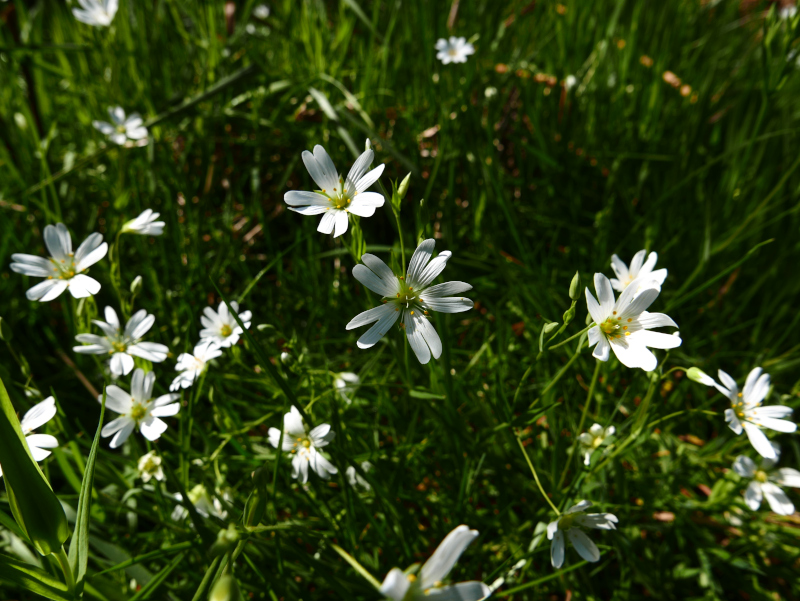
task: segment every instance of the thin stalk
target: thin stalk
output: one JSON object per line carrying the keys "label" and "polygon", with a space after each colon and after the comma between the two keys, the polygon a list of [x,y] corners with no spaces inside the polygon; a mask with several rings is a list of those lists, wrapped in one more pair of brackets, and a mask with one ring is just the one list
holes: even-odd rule
{"label": "thin stalk", "polygon": [[557,516],[561,516],[560,512],[549,497],[545,492],[538,477],[537,473],[523,444],[518,435],[514,435],[530,469],[541,494],[556,514]]}
{"label": "thin stalk", "polygon": [[54,554],[61,568],[68,590],[72,593],[75,589],[75,582],[73,573],[66,553],[62,545],[58,553]]}
{"label": "thin stalk", "polygon": [[592,323],[579,332],[559,343],[546,348],[546,351],[552,350],[561,346],[584,334],[596,324]]}
{"label": "thin stalk", "polygon": [[528,408],[528,410],[532,409],[550,390],[561,378],[565,374],[568,369],[577,359],[583,349],[580,345],[572,357],[562,368],[544,389],[540,395],[540,396],[535,399]]}
{"label": "thin stalk", "polygon": [[585,403],[576,433],[573,439],[572,450],[566,462],[558,483],[557,488],[561,489],[571,462],[574,458],[578,443],[578,437],[582,431],[591,401],[593,397],[594,390],[598,379],[600,366],[600,361],[596,361],[595,367]]}

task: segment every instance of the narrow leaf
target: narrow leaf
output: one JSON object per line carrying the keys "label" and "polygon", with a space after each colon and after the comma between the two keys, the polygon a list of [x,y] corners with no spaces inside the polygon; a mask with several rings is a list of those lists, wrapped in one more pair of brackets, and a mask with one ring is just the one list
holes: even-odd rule
{"label": "narrow leaf", "polygon": [[43,570],[29,564],[4,555],[0,555],[0,580],[8,584],[15,585],[16,590],[31,592],[55,601],[72,601],[73,597],[69,594],[67,586]]}

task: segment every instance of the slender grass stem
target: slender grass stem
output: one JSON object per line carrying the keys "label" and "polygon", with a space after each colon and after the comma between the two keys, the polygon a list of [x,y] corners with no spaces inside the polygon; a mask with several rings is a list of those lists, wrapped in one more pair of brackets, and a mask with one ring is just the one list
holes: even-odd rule
{"label": "slender grass stem", "polygon": [[556,515],[560,516],[560,512],[544,490],[540,481],[537,473],[523,444],[518,435],[514,435],[532,473],[533,477],[542,496],[547,502],[556,514]]}
{"label": "slender grass stem", "polygon": [[597,360],[592,378],[588,391],[586,400],[576,432],[573,438],[573,442],[570,453],[565,462],[565,465],[558,482],[557,488],[561,489],[571,462],[575,459],[575,455],[578,443],[578,438],[583,429],[588,410],[592,400],[596,384],[598,379],[601,361]]}

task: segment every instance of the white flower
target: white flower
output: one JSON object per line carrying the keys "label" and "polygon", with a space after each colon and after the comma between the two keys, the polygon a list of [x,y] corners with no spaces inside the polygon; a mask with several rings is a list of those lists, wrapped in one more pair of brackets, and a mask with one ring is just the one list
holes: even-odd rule
{"label": "white flower", "polygon": [[612,269],[617,277],[610,280],[613,288],[621,293],[633,282],[638,281],[637,289],[653,288],[659,291],[668,273],[666,268],[654,270],[657,259],[657,253],[651,251],[645,262],[646,250],[641,250],[634,255],[629,268],[616,254],[612,255],[611,264]]}
{"label": "white flower", "polygon": [[106,322],[98,320],[93,320],[94,324],[101,328],[105,335],[101,336],[88,333],[78,334],[75,340],[89,344],[85,346],[77,346],[72,349],[78,353],[102,355],[108,355],[111,373],[115,376],[126,375],[130,373],[134,367],[133,355],[155,363],[163,362],[167,357],[169,350],[165,345],[151,342],[141,342],[142,337],[150,330],[156,318],[142,309],[135,313],[128,321],[123,331],[116,312],[110,307],[105,307],[105,314]]}
{"label": "white flower", "polygon": [[162,458],[153,451],[151,451],[140,458],[138,462],[138,470],[143,482],[147,484],[153,477],[158,481],[164,481],[165,477],[162,466]]}
{"label": "white flower", "polygon": [[93,126],[106,136],[113,142],[119,145],[125,144],[129,139],[135,142],[138,142],[147,138],[148,131],[143,125],[143,120],[138,113],[134,113],[126,118],[125,111],[120,107],[108,108],[108,111],[113,123],[110,123],[97,120],[93,121]]}
{"label": "white flower", "polygon": [[785,493],[778,485],[800,488],[800,472],[792,468],[783,468],[772,470],[780,456],[780,446],[772,442],[775,459],[763,459],[759,470],[753,460],[745,456],[738,456],[733,465],[733,470],[740,476],[751,480],[744,494],[745,503],[753,511],[758,510],[765,496],[772,511],[781,515],[790,515],[794,513],[794,505]]}
{"label": "white flower", "polygon": [[340,372],[334,380],[334,387],[341,398],[348,404],[352,402],[350,395],[354,395],[361,382],[360,378],[357,374],[350,372]]}
{"label": "white flower", "polygon": [[420,601],[429,600],[477,601],[486,597],[491,592],[488,586],[478,581],[463,582],[453,585],[442,585],[444,581],[457,562],[461,555],[478,535],[478,531],[469,529],[467,525],[460,525],[447,535],[432,555],[416,574],[411,571],[404,572],[398,568],[393,568],[387,575],[380,588],[381,593],[393,601]]}
{"label": "white flower", "polygon": [[[51,396],[40,402],[25,413],[20,423],[22,432],[25,436],[29,449],[34,460],[38,462],[42,461],[50,455],[52,451],[46,450],[58,447],[58,442],[56,438],[50,435],[44,434],[33,434],[34,430],[44,425],[56,415],[57,411],[54,398]],[[2,469],[0,465],[0,478],[3,474]]]}
{"label": "white flower", "polygon": [[797,6],[793,5],[788,5],[782,7],[779,12],[779,17],[784,20],[790,20],[794,18],[797,14],[798,10]]}
{"label": "white flower", "polygon": [[434,239],[427,239],[420,244],[411,258],[405,279],[396,276],[382,260],[372,254],[363,254],[362,259],[363,264],[353,268],[353,275],[368,288],[384,297],[384,304],[359,314],[347,324],[346,329],[350,330],[377,321],[357,342],[359,348],[370,348],[380,340],[401,316],[401,326],[405,329],[408,340],[420,363],[427,364],[432,356],[438,359],[442,351],[441,340],[427,317],[429,310],[447,313],[465,312],[473,307],[473,302],[468,298],[447,296],[465,292],[473,288],[469,284],[458,281],[429,286],[443,270],[452,253],[444,250],[435,258],[431,260],[435,244]]}
{"label": "white flower", "polygon": [[[179,398],[179,394],[167,394],[153,399],[155,376],[153,372],[146,373],[141,369],[136,369],[133,374],[130,394],[115,385],[111,385],[106,388],[106,407],[121,415],[104,426],[100,435],[105,438],[114,435],[109,446],[116,449],[123,444],[137,426],[144,437],[151,441],[157,440],[168,427],[166,423],[158,418],[174,416],[179,412],[180,403],[175,401]],[[102,394],[97,400],[102,403]]]}
{"label": "white flower", "polygon": [[669,349],[680,346],[682,340],[677,336],[650,331],[650,328],[670,326],[679,327],[672,319],[663,313],[649,313],[645,311],[658,296],[659,290],[651,287],[640,290],[634,286],[627,286],[615,302],[610,282],[603,274],[596,273],[594,278],[599,304],[587,287],[585,292],[588,310],[595,324],[588,332],[589,347],[596,345],[593,356],[601,361],[608,361],[611,348],[621,363],[631,368],[639,367],[646,371],[653,371],[657,365],[657,359],[648,348]]}
{"label": "white flower", "polygon": [[108,247],[100,233],[93,233],[80,245],[75,253],[72,252],[72,241],[68,230],[63,223],[45,226],[44,240],[51,257],[46,259],[32,255],[18,253],[12,254],[11,270],[24,275],[48,278],[26,291],[27,300],[44,302],[51,301],[68,289],[74,298],[84,298],[98,293],[101,287],[100,283],[83,273],[106,255]]}
{"label": "white flower", "polygon": [[[328,479],[329,475],[338,473],[337,469],[317,450],[327,445],[334,439],[335,435],[329,424],[321,424],[309,432],[297,408],[292,406],[290,412],[284,415],[284,434],[282,444],[282,451],[292,453],[292,477],[303,483],[308,482],[308,471],[309,467],[324,479]],[[281,436],[281,431],[275,428],[270,428],[268,434],[270,444],[277,449]]]}
{"label": "white flower", "polygon": [[374,153],[370,148],[359,156],[345,179],[337,173],[335,166],[323,146],[316,145],[313,154],[307,150],[302,153],[302,159],[313,180],[321,188],[315,192],[299,191],[290,191],[285,194],[284,199],[290,209],[303,215],[313,215],[324,214],[318,226],[318,231],[329,235],[333,230],[335,238],[346,232],[348,227],[348,213],[363,217],[371,217],[377,208],[384,205],[384,197],[378,193],[365,191],[378,180],[384,169],[383,164],[368,172],[366,172],[373,160]]}
{"label": "white flower", "polygon": [[82,8],[73,8],[72,11],[76,19],[88,25],[106,27],[110,25],[113,20],[118,9],[118,0],[77,0]]}
{"label": "white flower", "polygon": [[[237,343],[243,331],[229,310],[225,302],[221,302],[217,311],[210,307],[205,307],[200,320],[204,328],[200,332],[200,342],[212,342],[220,348],[228,348]],[[247,328],[249,328],[252,315],[250,311],[239,312],[237,301],[231,301],[230,305]]]}
{"label": "white flower", "polygon": [[587,528],[611,530],[616,529],[615,524],[619,520],[611,513],[597,513],[587,514],[583,511],[593,504],[584,500],[572,507],[547,526],[547,538],[552,541],[551,548],[551,564],[557,569],[563,565],[565,554],[565,542],[564,533],[583,559],[590,562],[597,562],[600,557],[600,552],[592,540],[585,534],[581,528]]}
{"label": "white flower", "polygon": [[568,75],[565,79],[563,84],[566,90],[568,91],[572,88],[577,84],[577,78],[573,75]]}
{"label": "white flower", "polygon": [[253,11],[253,15],[257,18],[262,19],[266,19],[270,16],[270,11],[269,7],[263,4],[259,4],[261,5],[256,6]]}
{"label": "white flower", "polygon": [[[346,470],[345,474],[349,483],[352,487],[360,486],[367,490],[371,490],[371,486],[368,481],[359,474],[353,466],[348,466]],[[361,469],[366,473],[372,471],[374,467],[370,462],[365,461],[360,464]]]}
{"label": "white flower", "polygon": [[442,38],[436,42],[435,47],[437,51],[436,58],[446,65],[452,63],[465,63],[468,56],[474,54],[475,50],[473,45],[467,42],[464,37],[457,37],[451,36],[449,40]]}
{"label": "white flower", "polygon": [[724,371],[719,370],[718,375],[721,385],[708,376],[701,382],[707,385],[712,385],[729,398],[732,407],[725,410],[725,420],[731,429],[738,435],[744,430],[756,451],[763,457],[777,461],[777,457],[771,444],[761,429],[765,428],[786,433],[796,432],[797,427],[795,423],[782,419],[791,416],[794,409],[783,406],[762,407],[761,404],[766,397],[770,387],[770,377],[757,366],[749,374],[741,393],[734,379]]}
{"label": "white flower", "polygon": [[[187,494],[189,500],[201,516],[207,518],[211,516],[221,519],[225,519],[228,515],[219,498],[211,496],[204,485],[198,484],[190,490]],[[182,505],[177,505],[171,514],[171,518],[176,521],[183,519],[188,515],[188,510]],[[172,495],[176,501],[182,501],[183,496],[179,493]],[[223,493],[223,497],[227,502],[229,499],[229,495]]]}
{"label": "white flower", "polygon": [[611,426],[604,428],[600,424],[596,423],[590,427],[589,431],[583,433],[578,437],[578,441],[581,447],[581,451],[584,455],[584,464],[588,466],[592,455],[595,450],[602,446],[606,438],[612,436],[615,432],[615,427]]}
{"label": "white flower", "polygon": [[127,222],[123,225],[122,233],[131,233],[141,235],[148,235],[157,236],[162,235],[165,222],[161,221],[156,221],[161,214],[154,212],[150,209],[147,209],[134,219]]}
{"label": "white flower", "polygon": [[182,388],[189,388],[200,376],[206,368],[208,362],[222,355],[222,352],[216,344],[210,340],[205,340],[198,343],[194,348],[192,353],[183,353],[177,357],[176,371],[181,372],[173,381],[170,386],[170,391],[176,391]]}

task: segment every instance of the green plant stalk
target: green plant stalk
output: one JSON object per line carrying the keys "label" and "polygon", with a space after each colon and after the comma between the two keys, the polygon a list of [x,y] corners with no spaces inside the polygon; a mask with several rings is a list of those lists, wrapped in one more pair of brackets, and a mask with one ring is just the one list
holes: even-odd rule
{"label": "green plant stalk", "polygon": [[62,571],[66,583],[70,593],[75,592],[75,582],[74,577],[67,554],[62,546],[57,553],[53,554],[56,558]]}
{"label": "green plant stalk", "polygon": [[558,509],[549,497],[544,490],[540,481],[538,475],[522,442],[517,434],[514,435],[531,471],[538,488],[542,496],[547,502],[556,514],[558,516],[562,515]]}
{"label": "green plant stalk", "polygon": [[588,410],[592,400],[595,387],[598,379],[601,361],[597,360],[587,395],[586,401],[582,412],[578,427],[574,436],[570,454],[565,462],[564,468],[558,482],[557,488],[561,489],[571,462],[575,459],[575,454],[578,444],[578,438],[583,429]]}

